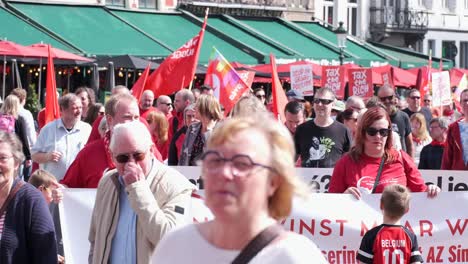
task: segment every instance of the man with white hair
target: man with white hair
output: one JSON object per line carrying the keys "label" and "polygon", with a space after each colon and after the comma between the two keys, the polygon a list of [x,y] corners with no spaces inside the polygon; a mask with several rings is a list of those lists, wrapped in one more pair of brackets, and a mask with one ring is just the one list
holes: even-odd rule
{"label": "man with white hair", "polygon": [[185,215],[190,204],[191,194],[195,187],[183,175],[159,162],[153,155],[151,150],[154,146],[149,131],[141,122],[135,121],[115,125],[110,142],[111,157],[116,165],[116,169],[107,172],[100,182],[97,191],[89,235],[90,246],[89,263],[150,263],[153,252],[164,235],[176,227],[185,223]]}
{"label": "man with white hair", "polygon": [[146,119],[146,116],[151,112],[156,111],[156,108],[153,107],[154,99],[154,95],[153,91],[149,90],[145,90],[142,94],[139,102],[140,116]]}
{"label": "man with white hair", "polygon": [[157,109],[162,112],[166,117],[168,121],[172,116],[171,112],[172,110],[172,101],[170,97],[165,95],[162,95],[158,97],[157,102]]}
{"label": "man with white hair", "polygon": [[362,98],[362,97],[354,95],[352,96],[350,96],[346,101],[345,105],[345,109],[352,109],[356,111],[360,114],[363,113],[366,108],[365,104]]}

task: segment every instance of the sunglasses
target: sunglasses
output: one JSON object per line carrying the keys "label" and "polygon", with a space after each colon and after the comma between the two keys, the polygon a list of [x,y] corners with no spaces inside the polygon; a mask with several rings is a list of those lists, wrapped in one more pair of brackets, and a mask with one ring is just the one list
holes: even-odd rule
{"label": "sunglasses", "polygon": [[256,95],[257,98],[260,99],[266,98],[266,96],[264,95]]}
{"label": "sunglasses", "polygon": [[394,95],[390,95],[392,96],[380,97],[379,98],[380,100],[384,102],[387,101],[392,101],[394,99]]}
{"label": "sunglasses", "polygon": [[164,105],[170,106],[173,104],[171,103],[160,103]]}
{"label": "sunglasses", "polygon": [[324,105],[328,105],[334,101],[335,100],[325,99],[315,98],[313,101],[314,104],[317,104],[322,103]]}
{"label": "sunglasses", "polygon": [[366,129],[366,133],[370,136],[374,136],[378,133],[383,137],[387,137],[388,135],[391,131],[391,129],[386,128],[388,129],[382,128],[384,129],[378,129],[371,127],[370,127]]}
{"label": "sunglasses", "polygon": [[136,163],[137,162],[144,160],[146,156],[146,152],[134,152],[136,153],[126,154],[120,154],[114,157],[118,163],[125,163],[129,162],[130,158],[131,155]]}
{"label": "sunglasses", "polygon": [[413,96],[409,98],[412,98],[410,99],[417,100],[421,98],[422,97],[414,96]]}
{"label": "sunglasses", "polygon": [[427,99],[425,100],[423,101],[425,102],[430,102],[432,101]]}

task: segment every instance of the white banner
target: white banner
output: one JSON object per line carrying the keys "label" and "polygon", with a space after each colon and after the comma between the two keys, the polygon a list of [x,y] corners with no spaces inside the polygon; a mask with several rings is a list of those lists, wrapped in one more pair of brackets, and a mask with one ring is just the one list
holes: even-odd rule
{"label": "white banner", "polygon": [[292,89],[300,91],[304,96],[313,95],[313,75],[312,66],[313,65],[310,64],[306,65],[291,65],[290,68],[290,75],[291,87]]}
{"label": "white banner", "polygon": [[433,107],[437,107],[445,105],[449,105],[452,101],[450,82],[450,76],[448,71],[445,71],[441,72],[436,72],[432,73],[432,87]]}

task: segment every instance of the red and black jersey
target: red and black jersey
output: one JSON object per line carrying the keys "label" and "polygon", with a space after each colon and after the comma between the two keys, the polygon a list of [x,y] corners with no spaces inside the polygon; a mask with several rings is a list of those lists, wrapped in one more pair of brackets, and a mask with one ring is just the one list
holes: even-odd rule
{"label": "red and black jersey", "polygon": [[418,262],[423,262],[421,254],[419,251],[416,235],[401,225],[392,225],[382,224],[368,231],[363,237],[360,248],[357,255],[357,259],[363,263],[386,264],[406,264]]}

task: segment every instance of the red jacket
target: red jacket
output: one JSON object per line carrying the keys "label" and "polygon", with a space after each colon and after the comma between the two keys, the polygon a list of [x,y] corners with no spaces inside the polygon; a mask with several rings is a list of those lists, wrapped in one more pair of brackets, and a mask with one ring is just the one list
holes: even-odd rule
{"label": "red jacket", "polygon": [[447,132],[446,147],[445,145],[442,161],[441,170],[468,170],[468,166],[464,163],[460,131],[459,125],[460,119],[450,125]]}

